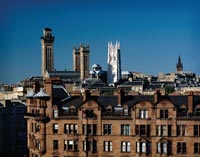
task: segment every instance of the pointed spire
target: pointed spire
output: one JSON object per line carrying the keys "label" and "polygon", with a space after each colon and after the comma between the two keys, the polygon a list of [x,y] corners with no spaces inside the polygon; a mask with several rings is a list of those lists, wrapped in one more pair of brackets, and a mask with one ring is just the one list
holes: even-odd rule
{"label": "pointed spire", "polygon": [[178,62],[176,65],[177,72],[183,71],[183,64],[182,64],[180,55],[179,53]]}

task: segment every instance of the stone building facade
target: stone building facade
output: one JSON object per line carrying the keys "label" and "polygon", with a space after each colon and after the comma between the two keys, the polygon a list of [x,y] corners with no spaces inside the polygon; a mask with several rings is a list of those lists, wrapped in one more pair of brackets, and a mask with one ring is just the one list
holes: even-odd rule
{"label": "stone building facade", "polygon": [[80,71],[80,79],[82,80],[86,78],[87,77],[89,77],[89,73],[90,67],[89,61],[90,57],[89,59],[90,52],[89,45],[84,46],[82,43],[78,48],[74,47],[73,50],[73,67],[74,71]]}
{"label": "stone building facade", "polygon": [[28,131],[28,146],[31,157],[88,157],[126,157],[130,156],[141,157],[178,157],[189,157],[191,156],[196,157],[200,156],[200,96],[192,94],[192,92],[188,95],[160,95],[159,91],[152,95],[125,95],[123,91],[119,90],[110,96],[101,95],[101,92],[97,92],[85,90],[80,93],[72,93],[66,97],[54,97],[55,93],[59,96],[58,91],[56,92],[54,87],[56,83],[52,80],[45,80],[44,92],[40,92],[36,94],[29,94],[27,98],[27,115],[26,115]]}

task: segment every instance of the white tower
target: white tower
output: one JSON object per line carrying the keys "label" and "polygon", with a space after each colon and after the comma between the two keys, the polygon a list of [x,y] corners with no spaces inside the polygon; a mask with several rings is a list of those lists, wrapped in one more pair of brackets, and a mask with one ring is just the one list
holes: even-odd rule
{"label": "white tower", "polygon": [[120,43],[118,42],[117,41],[115,45],[112,44],[112,42],[109,42],[108,45],[108,66],[107,77],[107,81],[110,85],[110,83],[114,83],[118,82],[121,78],[121,64],[120,47]]}

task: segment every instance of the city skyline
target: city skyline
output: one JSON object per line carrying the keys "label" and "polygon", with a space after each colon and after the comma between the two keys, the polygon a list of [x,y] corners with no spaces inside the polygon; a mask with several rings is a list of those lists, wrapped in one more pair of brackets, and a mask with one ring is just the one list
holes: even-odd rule
{"label": "city skyline", "polygon": [[97,1],[88,0],[84,1],[78,0],[74,0],[54,2],[53,0],[38,2],[32,0],[28,2],[21,0],[17,2],[10,0],[1,3],[0,10],[1,10],[0,21],[1,21],[0,30],[1,36],[0,41],[1,73],[0,82],[7,83],[15,83],[32,76],[41,76],[41,47],[40,38],[45,27],[50,27],[55,38],[54,49],[54,62],[56,70],[73,70],[73,59],[72,52],[74,46],[79,46],[81,43],[90,45],[90,68],[95,63],[101,65],[103,70],[107,70],[107,65],[108,41],[114,42],[120,41],[121,60],[122,70],[139,71],[147,74],[158,75],[159,72],[175,72],[179,54],[183,63],[184,71],[191,71],[200,74],[200,69],[198,63],[200,44],[200,31],[199,29],[200,23],[199,19],[200,15],[200,2],[194,0],[190,1],[182,0],[183,1],[175,0],[162,1],[154,0],[150,2],[143,0],[139,2],[134,0],[119,1],[109,0]]}

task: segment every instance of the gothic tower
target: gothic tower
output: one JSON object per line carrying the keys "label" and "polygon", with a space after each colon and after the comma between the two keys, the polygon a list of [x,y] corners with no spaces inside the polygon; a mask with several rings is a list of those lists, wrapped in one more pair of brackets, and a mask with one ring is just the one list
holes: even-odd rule
{"label": "gothic tower", "polygon": [[54,36],[53,37],[51,31],[53,31],[49,28],[45,28],[43,31],[43,36],[39,39],[41,39],[42,51],[42,65],[41,69],[42,73],[41,71],[43,77],[45,77],[46,70],[47,71],[53,71],[54,69],[54,54],[53,50]]}
{"label": "gothic tower", "polygon": [[87,77],[89,77],[89,55],[90,51],[89,49],[89,45],[84,46],[82,43],[78,48],[73,48],[73,65],[74,71],[80,71],[80,79],[82,80]]}
{"label": "gothic tower", "polygon": [[115,45],[112,44],[112,42],[110,43],[108,43],[108,65],[107,78],[108,78],[107,82],[110,83],[114,83],[118,82],[121,78],[121,64],[120,47],[120,43],[118,42],[117,41]]}
{"label": "gothic tower", "polygon": [[176,64],[176,68],[177,72],[182,72],[183,70],[183,63],[181,61],[180,54],[178,58],[178,63]]}

